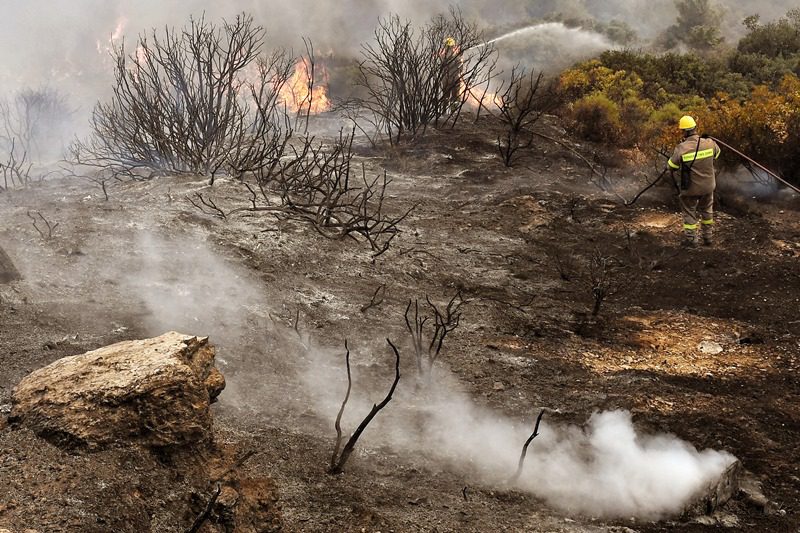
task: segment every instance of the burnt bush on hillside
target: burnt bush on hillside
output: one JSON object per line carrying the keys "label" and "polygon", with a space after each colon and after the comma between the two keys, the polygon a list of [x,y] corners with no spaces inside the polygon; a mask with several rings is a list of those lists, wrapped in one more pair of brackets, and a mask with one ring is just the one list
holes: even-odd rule
{"label": "burnt bush on hillside", "polygon": [[346,367],[348,383],[347,390],[335,422],[335,428],[337,436],[327,472],[332,475],[341,474],[361,435],[376,416],[391,400],[400,378],[400,354],[394,344],[387,338],[387,342],[395,356],[395,375],[394,380],[385,398],[379,403],[374,405],[343,446],[343,435],[341,425],[341,420],[350,396],[352,388],[352,380],[350,362],[350,351],[346,340],[345,342],[346,356]]}
{"label": "burnt bush on hillside", "polygon": [[200,17],[181,30],[171,29],[140,36],[132,53],[123,46],[114,49],[115,82],[111,99],[96,106],[91,117],[92,136],[85,140],[77,141],[72,148],[72,162],[78,166],[115,175],[149,177],[162,173],[186,173],[209,176],[212,182],[219,173],[240,174],[262,170],[292,133],[278,95],[292,71],[294,60],[281,50],[264,55],[265,30],[245,14],[218,26]]}
{"label": "burnt bush on hillside", "polygon": [[285,141],[275,145],[275,157],[252,173],[254,184],[246,180],[243,184],[249,205],[226,212],[211,199],[197,193],[189,199],[196,207],[207,213],[223,218],[242,212],[250,212],[270,214],[280,220],[292,219],[307,223],[326,238],[336,239],[361,237],[369,243],[376,256],[385,252],[399,231],[399,225],[415,207],[394,215],[385,212],[384,205],[387,187],[390,182],[385,171],[378,176],[368,177],[364,166],[356,167],[353,162],[353,134],[346,135],[341,131],[338,139],[332,144],[319,143],[309,136],[294,139],[291,143]]}
{"label": "burnt bush on hillside", "polygon": [[66,132],[66,125],[72,113],[69,108],[65,97],[56,90],[46,87],[26,88],[16,93],[12,98],[0,100],[0,172],[2,179],[0,190],[28,185],[36,174],[35,165],[49,158],[54,159],[60,157]]}
{"label": "burnt bush on hillside", "polygon": [[[451,9],[448,15],[439,15],[422,28],[415,29],[410,22],[404,22],[396,15],[382,20],[374,33],[375,42],[362,45],[362,59],[359,64],[359,84],[367,95],[353,101],[356,111],[378,131],[372,142],[385,135],[392,145],[405,138],[413,139],[424,134],[429,127],[454,126],[459,119],[463,106],[471,99],[480,99],[493,75],[496,58],[495,48],[487,42],[474,24],[466,22],[459,11]],[[455,40],[456,46],[450,53],[445,50],[445,41],[449,36]]]}
{"label": "burnt bush on hillside", "polygon": [[0,176],[2,176],[3,183],[0,187],[0,192],[12,188],[25,186],[31,182],[31,171],[33,164],[29,159],[27,151],[17,148],[17,139],[13,138],[9,142],[4,160],[0,159]]}
{"label": "burnt bush on hillside", "polygon": [[497,146],[502,160],[505,166],[511,167],[518,157],[520,150],[532,147],[534,135],[530,130],[542,116],[546,112],[555,106],[555,100],[552,89],[543,84],[543,73],[527,72],[523,67],[514,67],[511,72],[508,82],[503,84],[500,88],[492,102],[504,126],[503,134],[497,138]]}
{"label": "burnt bush on hillside", "polygon": [[405,323],[413,344],[418,374],[430,377],[432,369],[440,354],[446,337],[459,326],[464,301],[460,289],[449,301],[445,307],[441,308],[432,303],[429,297],[425,296],[425,303],[421,308],[419,300],[409,301],[404,314]]}

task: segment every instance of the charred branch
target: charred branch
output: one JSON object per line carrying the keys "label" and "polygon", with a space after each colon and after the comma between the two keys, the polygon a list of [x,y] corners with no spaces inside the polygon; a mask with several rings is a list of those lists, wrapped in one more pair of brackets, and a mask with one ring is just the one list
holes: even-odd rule
{"label": "charred branch", "polygon": [[16,187],[23,187],[29,184],[31,179],[30,175],[33,164],[29,161],[27,149],[20,149],[17,145],[17,137],[13,137],[8,140],[7,147],[7,153],[5,161],[0,161],[0,172],[3,178],[3,185],[0,190],[6,190]]}
{"label": "charred branch", "polygon": [[497,145],[502,161],[506,167],[511,167],[518,158],[520,150],[527,149],[533,145],[534,135],[530,130],[548,110],[554,106],[553,92],[547,88],[543,87],[543,73],[528,72],[520,66],[512,68],[508,82],[502,84],[492,102],[498,116],[504,126],[504,134],[498,138]]}
{"label": "charred branch", "polygon": [[[539,132],[533,132],[534,135],[554,143],[564,148],[574,155],[584,163],[590,171],[589,180],[604,192],[610,192],[625,203],[628,201],[616,192],[610,189],[610,184],[607,178],[608,168],[602,165],[593,164],[589,159],[574,148],[565,142]],[[598,163],[598,157],[596,153],[592,155]]]}
{"label": "charred branch", "polygon": [[129,54],[123,45],[113,50],[115,64],[115,82],[111,99],[96,106],[91,117],[92,136],[85,140],[76,140],[71,150],[78,164],[116,175],[139,177],[162,173],[204,175],[212,182],[219,172],[234,174],[265,164],[262,155],[281,143],[286,134],[278,93],[289,77],[294,61],[282,50],[263,57],[265,31],[248,16],[240,15],[218,27],[202,17],[181,30],[170,28],[147,35],[140,35],[134,52]]}
{"label": "charred branch", "polygon": [[370,302],[365,305],[361,307],[360,312],[364,313],[371,308],[380,305],[384,300],[386,289],[386,284],[382,284],[378,287],[377,287],[371,298]]}
{"label": "charred branch", "polygon": [[341,406],[338,412],[335,422],[335,428],[337,435],[336,440],[329,467],[329,471],[333,471],[336,467],[339,457],[343,436],[341,426],[341,419],[350,396],[352,386],[352,382],[350,362],[350,353],[347,340],[345,340],[346,358],[345,357],[348,383],[347,390]]}
{"label": "charred branch", "polygon": [[[270,214],[280,220],[296,220],[309,225],[320,234],[329,239],[362,238],[368,242],[375,256],[384,253],[399,232],[399,225],[417,206],[413,206],[398,215],[387,215],[384,206],[387,187],[391,183],[385,171],[375,178],[368,178],[365,167],[361,165],[360,172],[353,166],[353,132],[346,135],[341,130],[338,139],[330,146],[315,142],[313,137],[304,137],[290,146],[287,139],[277,150],[281,155],[275,157],[271,164],[255,169],[255,186],[245,183],[249,205],[228,212],[227,217],[237,213],[245,212]],[[212,203],[196,193],[197,207],[208,207]]]}
{"label": "charred branch", "polygon": [[[43,216],[41,212],[37,211],[27,210],[27,216],[32,220],[32,224],[35,229],[43,239],[48,240],[52,239],[54,230],[58,227],[59,223],[52,224]],[[39,227],[41,223],[42,227]]]}
{"label": "charred branch", "polygon": [[[462,306],[465,302],[462,297],[459,289],[442,310],[431,302],[427,294],[425,300],[427,307],[427,311],[420,306],[419,300],[409,301],[404,314],[406,327],[411,337],[418,371],[420,375],[426,374],[430,375],[432,368],[439,356],[447,335],[457,328],[460,322]],[[430,322],[434,323],[432,328],[426,327]]]}
{"label": "charred branch", "polygon": [[217,206],[213,199],[204,197],[203,195],[196,191],[193,195],[187,195],[186,200],[192,204],[196,208],[202,212],[221,219],[227,219],[227,215],[221,208]]}
{"label": "charred branch", "polygon": [[519,478],[523,470],[524,464],[529,446],[534,439],[539,435],[539,431],[540,423],[545,412],[542,408],[536,420],[534,430],[533,432],[526,441],[523,446],[518,463],[517,469],[510,481],[512,483],[516,482]]}
{"label": "charred branch", "polygon": [[349,350],[347,351],[348,385],[347,393],[337,418],[337,440],[334,454],[328,472],[334,475],[342,472],[347,461],[352,453],[357,442],[363,432],[376,416],[391,400],[400,378],[400,356],[398,351],[394,344],[387,338],[387,342],[391,348],[395,355],[395,378],[391,387],[386,396],[379,404],[375,404],[350,437],[337,458],[336,453],[341,442],[341,433],[340,420],[350,393],[350,383]]}
{"label": "charred branch", "polygon": [[591,315],[596,318],[600,311],[602,304],[610,297],[614,295],[620,290],[619,267],[616,260],[613,257],[605,255],[596,248],[588,261],[588,266],[585,278],[591,292],[593,303]]}
{"label": "charred branch", "polygon": [[222,487],[218,482],[214,493],[207,503],[203,511],[196,518],[191,526],[185,530],[185,533],[197,533],[210,516],[214,506],[221,493]]}

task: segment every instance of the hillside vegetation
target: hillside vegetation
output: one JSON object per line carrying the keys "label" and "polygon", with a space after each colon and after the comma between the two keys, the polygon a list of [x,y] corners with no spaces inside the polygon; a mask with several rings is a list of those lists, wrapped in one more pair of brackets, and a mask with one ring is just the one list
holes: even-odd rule
{"label": "hillside vegetation", "polygon": [[756,15],[744,20],[748,33],[732,48],[711,47],[683,53],[671,52],[660,54],[630,50],[608,51],[596,58],[578,64],[560,73],[558,85],[562,103],[561,112],[573,133],[585,139],[604,142],[617,147],[661,147],[671,145],[679,135],[675,125],[681,115],[688,113],[697,117],[701,130],[734,145],[795,183],[800,182],[800,42],[800,10],[790,10],[786,16],[763,24]]}

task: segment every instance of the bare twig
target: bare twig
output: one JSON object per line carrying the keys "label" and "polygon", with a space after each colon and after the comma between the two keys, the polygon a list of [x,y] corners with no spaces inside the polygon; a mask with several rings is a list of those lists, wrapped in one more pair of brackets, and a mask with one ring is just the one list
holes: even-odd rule
{"label": "bare twig", "polygon": [[519,150],[529,148],[533,143],[533,134],[529,131],[549,109],[555,105],[551,90],[542,90],[543,74],[532,71],[528,72],[518,65],[512,68],[508,83],[503,83],[492,101],[499,117],[506,128],[503,135],[497,139],[497,146],[505,167],[511,167],[518,157]]}
{"label": "bare twig", "polygon": [[216,490],[208,502],[203,511],[195,520],[190,528],[186,529],[184,533],[197,533],[209,517],[214,506],[221,492],[222,488],[220,483],[217,483]]}
{"label": "bare twig", "polygon": [[607,173],[607,169],[604,168],[602,172],[595,167],[588,159],[574,148],[565,142],[544,134],[537,132],[532,132],[534,135],[559,145],[566,149],[585,163],[589,169],[591,174],[597,176],[600,180],[597,182],[591,181],[597,184],[598,188],[605,192],[610,192],[623,201],[624,204],[627,200],[614,190],[611,190],[606,177]]}
{"label": "bare twig", "polygon": [[516,482],[519,478],[522,472],[528,448],[531,443],[539,433],[539,426],[545,411],[543,408],[537,417],[534,430],[523,446],[518,463],[518,468],[514,475],[509,482],[513,483]]}
{"label": "bare twig", "polygon": [[[419,300],[409,301],[404,316],[406,327],[412,338],[418,372],[422,375],[430,372],[440,353],[446,336],[459,326],[461,315],[461,307],[465,302],[459,289],[442,311],[426,295],[425,299],[431,314],[420,313]],[[433,323],[433,329],[428,339],[425,325],[432,319]],[[411,314],[413,304],[413,319]]]}
{"label": "bare twig", "polygon": [[[38,211],[27,210],[27,215],[32,221],[32,225],[43,239],[48,240],[52,239],[54,230],[59,226],[59,223],[52,224]],[[36,223],[40,221],[46,226],[47,234]]]}
{"label": "bare twig", "polygon": [[186,198],[194,207],[204,213],[224,220],[227,219],[226,213],[220,208],[216,204],[213,199],[204,197],[201,193],[195,191],[194,197],[187,195]]}
{"label": "bare twig", "polygon": [[[337,459],[332,459],[331,466],[328,471],[331,474],[337,474],[341,473],[359,438],[363,432],[374,418],[390,401],[398,383],[400,378],[400,356],[398,351],[394,344],[387,338],[387,342],[391,348],[395,355],[395,378],[391,387],[385,398],[378,404],[374,404],[368,415],[364,418],[343,448],[341,453]],[[337,448],[340,441],[337,437]],[[349,378],[349,364],[348,366],[348,380]],[[340,435],[340,428],[337,433]],[[345,408],[343,403],[342,410]],[[348,388],[348,397],[349,395],[349,386]]]}
{"label": "bare twig", "polygon": [[496,297],[490,296],[477,296],[482,300],[492,301],[509,307],[523,313],[527,313],[527,308],[533,303],[536,298],[536,295],[531,295],[524,303],[516,304]]}
{"label": "bare twig", "polygon": [[335,425],[337,436],[333,453],[331,458],[329,470],[333,471],[336,467],[336,464],[341,446],[342,438],[341,419],[350,395],[352,386],[352,382],[350,364],[350,353],[347,340],[345,340],[346,358],[346,364],[348,383],[346,394],[336,418]]}
{"label": "bare twig", "polygon": [[[429,127],[454,126],[459,119],[463,107],[492,80],[497,57],[494,47],[484,39],[477,26],[466,21],[458,9],[452,8],[447,15],[436,16],[423,28],[415,28],[395,15],[381,20],[374,34],[374,42],[362,46],[362,59],[359,64],[359,84],[367,95],[355,101],[355,107],[366,112],[363,119],[371,124],[377,133],[369,137],[374,145],[382,135],[393,145],[403,139],[414,139],[424,135]],[[449,36],[455,41],[455,47],[444,44]]]}
{"label": "bare twig", "polygon": [[371,308],[380,305],[384,301],[386,285],[382,284],[378,287],[377,287],[371,298],[370,302],[360,308],[360,312],[364,313]]}
{"label": "bare twig", "polygon": [[[271,215],[280,220],[296,220],[309,225],[324,237],[331,239],[366,239],[373,251],[373,258],[385,252],[400,231],[399,225],[416,206],[412,206],[397,216],[386,213],[384,204],[388,185],[391,183],[386,172],[373,178],[368,178],[363,163],[359,170],[353,166],[353,148],[354,130],[346,135],[342,129],[337,140],[329,145],[318,143],[310,135],[297,140],[289,147],[287,138],[267,156],[270,162],[252,170],[256,186],[244,182],[248,204],[225,213],[227,217],[240,213],[262,213]],[[223,213],[210,201],[206,201],[198,194],[200,202],[192,202],[200,209],[207,208],[221,217]]]}
{"label": "bare twig", "polygon": [[153,176],[164,173],[208,176],[210,185],[221,171],[236,176],[261,166],[273,164],[274,158],[267,157],[283,144],[287,133],[285,108],[279,104],[279,94],[293,70],[295,60],[282,50],[264,54],[265,30],[254,22],[252,17],[242,14],[217,26],[203,18],[193,19],[183,29],[167,28],[138,36],[134,53],[129,54],[124,44],[114,48],[112,55],[115,62],[115,82],[111,98],[95,107],[91,119],[92,135],[84,140],[76,139],[71,149],[73,163],[108,175],[132,177]]}

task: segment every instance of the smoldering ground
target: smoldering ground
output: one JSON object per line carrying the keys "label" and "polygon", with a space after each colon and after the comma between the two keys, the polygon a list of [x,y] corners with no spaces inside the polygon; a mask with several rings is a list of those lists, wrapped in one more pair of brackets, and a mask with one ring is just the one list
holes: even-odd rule
{"label": "smoldering ground", "polygon": [[[527,457],[523,473],[518,480],[512,481],[522,446],[531,433],[536,412],[532,411],[530,420],[513,419],[493,409],[477,404],[464,390],[464,386],[443,367],[436,370],[427,386],[420,386],[410,364],[393,400],[367,429],[360,445],[368,449],[386,447],[402,457],[427,459],[464,474],[467,480],[526,491],[568,514],[608,518],[636,517],[646,519],[657,519],[679,513],[691,498],[717,478],[736,459],[725,451],[701,450],[670,434],[646,434],[636,429],[628,411],[594,412],[582,427],[544,421]],[[366,343],[352,349],[353,388],[341,423],[346,432],[353,430],[374,404],[383,398],[394,377],[391,352],[372,343]],[[303,377],[305,398],[314,402],[317,412],[332,427],[346,389],[343,351],[302,348],[310,356]],[[355,460],[369,460],[367,455]]]}
{"label": "smoldering ground", "polygon": [[[88,241],[81,247],[89,253],[70,258],[52,257],[50,262],[25,255],[25,249],[14,247],[15,261],[28,280],[48,280],[30,288],[33,299],[53,299],[53,287],[68,287],[71,294],[92,294],[106,305],[97,308],[76,302],[71,312],[85,312],[84,321],[113,327],[108,302],[126,302],[130,316],[113,318],[139,335],[155,335],[171,330],[210,337],[220,350],[220,364],[229,384],[220,401],[223,408],[242,413],[260,414],[282,423],[306,425],[305,430],[329,435],[333,446],[333,421],[341,404],[346,384],[342,347],[320,348],[314,337],[299,327],[300,334],[269,315],[284,313],[267,298],[258,276],[217,252],[203,234],[164,236],[150,223],[134,221],[118,242]],[[679,511],[690,497],[718,475],[734,460],[730,454],[709,450],[701,451],[671,435],[646,435],[635,428],[627,411],[593,413],[583,427],[553,424],[546,413],[540,436],[533,441],[522,477],[511,486],[530,493],[566,513],[610,518],[635,516],[653,520]],[[535,409],[528,419],[511,417],[475,402],[445,367],[437,368],[429,386],[420,386],[409,359],[411,352],[400,334],[396,339],[405,360],[396,397],[366,431],[351,461],[369,461],[362,451],[386,447],[402,461],[420,459],[463,474],[467,482],[506,486],[515,470],[521,447],[531,431]],[[353,430],[373,404],[381,400],[393,379],[392,355],[385,343],[362,337],[351,344],[354,384],[342,423],[346,435]],[[297,417],[311,408],[317,422]],[[101,258],[92,252],[99,248],[109,253]]]}

